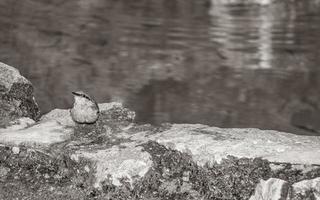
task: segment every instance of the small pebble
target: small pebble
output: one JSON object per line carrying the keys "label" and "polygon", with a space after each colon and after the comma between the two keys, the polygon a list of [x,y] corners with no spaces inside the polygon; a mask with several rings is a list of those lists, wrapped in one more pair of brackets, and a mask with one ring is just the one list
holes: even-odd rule
{"label": "small pebble", "polygon": [[0,178],[4,177],[9,173],[10,169],[5,167],[1,167],[0,165]]}
{"label": "small pebble", "polygon": [[90,172],[90,168],[86,165],[84,168],[85,171],[89,173]]}
{"label": "small pebble", "polygon": [[12,150],[13,154],[19,154],[20,150],[20,148],[18,147],[12,147]]}
{"label": "small pebble", "polygon": [[75,155],[71,155],[70,158],[75,161],[78,162],[79,162],[79,157]]}
{"label": "small pebble", "polygon": [[188,171],[184,171],[183,174],[182,180],[185,182],[189,182],[190,174],[192,172]]}

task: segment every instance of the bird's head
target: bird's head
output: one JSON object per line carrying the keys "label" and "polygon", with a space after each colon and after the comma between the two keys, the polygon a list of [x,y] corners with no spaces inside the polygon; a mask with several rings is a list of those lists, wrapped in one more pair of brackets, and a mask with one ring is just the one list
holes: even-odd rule
{"label": "bird's head", "polygon": [[91,101],[93,101],[91,97],[89,95],[82,91],[76,91],[71,93],[74,95],[74,99],[75,103],[79,103],[89,101],[93,102]]}

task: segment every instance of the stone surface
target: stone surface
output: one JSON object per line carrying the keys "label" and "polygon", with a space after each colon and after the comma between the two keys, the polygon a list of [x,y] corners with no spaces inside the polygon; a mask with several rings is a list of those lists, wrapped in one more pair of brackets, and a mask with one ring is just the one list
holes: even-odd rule
{"label": "stone surface", "polygon": [[40,118],[40,123],[48,121],[50,121],[54,120],[63,125],[68,126],[75,126],[75,122],[73,121],[71,116],[70,114],[70,110],[60,109],[55,109]]}
{"label": "stone surface", "polygon": [[304,180],[293,184],[293,191],[295,198],[303,198],[307,199],[307,196],[313,196],[315,200],[320,200],[320,177],[317,178],[309,180]]}
{"label": "stone surface", "polygon": [[[203,164],[207,162],[218,162],[230,155],[238,157],[245,157],[252,158],[261,157],[267,159],[272,162],[282,162],[296,164],[320,164],[320,137],[316,136],[300,136],[288,133],[273,131],[267,131],[256,129],[225,129],[214,127],[204,126],[206,125],[175,124],[168,130],[149,137],[148,139],[152,139],[160,143],[183,152],[191,153],[196,161]],[[145,139],[145,136],[140,137]]]}
{"label": "stone surface", "polygon": [[118,186],[122,186],[121,179],[125,177],[132,186],[133,182],[133,179],[142,178],[149,170],[152,166],[151,156],[146,152],[142,152],[143,148],[141,147],[137,147],[132,143],[124,144],[123,143],[123,147],[114,146],[109,149],[103,150],[98,150],[94,152],[81,151],[77,151],[73,156],[82,157],[93,160],[97,163],[96,174],[97,179],[94,186],[99,187],[101,182],[105,181],[107,176],[109,176],[112,184]]}
{"label": "stone surface", "polygon": [[289,188],[289,183],[283,180],[274,178],[271,178],[266,181],[262,180],[260,182],[257,186],[254,194],[250,199],[251,200],[261,200],[265,199],[272,200],[286,200],[288,196]]}
{"label": "stone surface", "polygon": [[24,118],[20,118],[12,121],[7,124],[6,128],[0,128],[0,133],[3,132],[13,131],[18,130],[29,127],[30,126],[35,123],[35,121],[29,118],[23,117]]}
{"label": "stone surface", "polygon": [[4,167],[0,167],[0,178],[4,177],[8,174],[9,170],[9,169]]}
{"label": "stone surface", "polygon": [[39,118],[40,114],[38,106],[34,98],[33,91],[33,87],[31,83],[26,79],[22,76],[20,74],[18,70],[12,67],[0,62],[0,123],[0,127],[4,127],[9,122],[15,119],[22,117],[28,117],[36,120]]}
{"label": "stone surface", "polygon": [[55,121],[51,121],[39,124],[35,124],[25,129],[7,131],[7,132],[0,133],[1,141],[1,143],[9,144],[14,145],[18,145],[41,146],[47,146],[55,143],[62,142],[70,138],[70,134],[72,133],[72,130],[65,127]]}
{"label": "stone surface", "polygon": [[[301,181],[320,177],[320,159],[319,155],[320,147],[320,138],[315,136],[299,136],[288,133],[255,129],[226,129],[197,124],[164,124],[157,127],[146,124],[141,125],[134,123],[135,113],[125,108],[119,103],[99,104],[101,114],[97,122],[89,125],[73,123],[69,110],[56,109],[41,117],[40,121],[36,122],[28,118],[23,118],[11,122],[7,128],[0,129],[0,164],[1,174],[0,190],[5,191],[0,194],[0,199],[11,199],[24,197],[34,200],[37,193],[39,197],[49,199],[183,199],[250,199],[258,199],[262,196],[266,196],[270,199],[281,199],[280,193]],[[13,193],[18,188],[21,193]]]}

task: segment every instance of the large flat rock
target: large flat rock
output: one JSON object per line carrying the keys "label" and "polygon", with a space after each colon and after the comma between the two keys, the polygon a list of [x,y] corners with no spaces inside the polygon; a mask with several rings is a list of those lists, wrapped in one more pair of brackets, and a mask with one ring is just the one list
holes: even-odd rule
{"label": "large flat rock", "polygon": [[154,140],[160,143],[183,152],[191,153],[197,161],[204,164],[204,163],[212,161],[218,162],[230,155],[237,157],[241,157],[254,158],[259,157],[264,158],[272,162],[279,162],[297,164],[316,164],[320,165],[320,137],[316,136],[300,136],[288,133],[268,130],[250,129],[224,129],[215,127],[211,127],[203,125],[175,124],[168,130],[151,136],[150,139]]}
{"label": "large flat rock", "polygon": [[[300,181],[320,177],[320,137],[314,136],[298,136],[293,134],[268,130],[250,129],[226,129],[197,124],[166,124],[156,127],[147,124],[139,125],[133,122],[135,113],[125,108],[120,103],[99,104],[101,114],[98,121],[91,125],[79,125],[72,121],[69,110],[56,109],[42,117],[39,122],[24,118],[10,122],[10,126],[0,129],[0,143],[2,158],[0,155],[0,180],[4,181],[3,189],[5,195],[12,195],[10,184],[18,184],[25,189],[23,195],[33,199],[35,194],[22,184],[28,174],[33,174],[28,180],[35,181],[34,186],[40,188],[45,193],[39,195],[47,196],[49,191],[53,191],[47,199],[54,199],[61,193],[91,199],[87,196],[92,195],[96,198],[134,199],[133,195],[137,195],[144,199],[162,199],[166,198],[181,199],[184,193],[189,199],[208,199],[212,198],[239,199],[249,199],[261,179],[275,178],[286,181],[289,187]],[[74,189],[67,192],[63,189],[68,186]]]}
{"label": "large flat rock", "polygon": [[[194,160],[203,165],[208,162],[218,162],[230,155],[237,157],[255,158],[259,157],[264,158],[272,162],[299,164],[313,164],[320,165],[320,136],[302,136],[281,132],[269,130],[249,129],[226,129],[197,124],[172,124],[165,131],[152,132],[149,130],[144,130],[142,126],[130,124],[126,127],[122,127],[121,131],[113,136],[119,139],[130,139],[133,143],[140,144],[152,140],[164,145],[169,148],[190,154],[194,157]],[[77,126],[72,120],[68,110],[57,109],[42,117],[40,122],[26,128],[22,126],[22,129],[12,129],[12,126],[5,129],[0,129],[0,142],[4,144],[13,144],[17,145],[22,144],[32,143],[36,145],[50,144],[65,141],[59,137],[66,138],[74,131],[69,128]],[[122,105],[113,103],[106,110],[112,108],[112,106],[118,107]],[[100,104],[100,106],[104,106],[108,104]],[[22,119],[19,123],[25,123]]]}

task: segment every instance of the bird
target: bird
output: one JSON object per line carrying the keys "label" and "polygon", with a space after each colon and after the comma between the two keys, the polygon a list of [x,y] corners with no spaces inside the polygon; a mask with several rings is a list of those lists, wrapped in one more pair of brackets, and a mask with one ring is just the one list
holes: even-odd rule
{"label": "bird", "polygon": [[70,111],[71,116],[73,120],[74,121],[79,124],[91,124],[95,123],[98,119],[100,113],[98,105],[95,100],[90,97],[89,95],[82,91],[71,92],[74,96],[74,102],[73,107]]}

